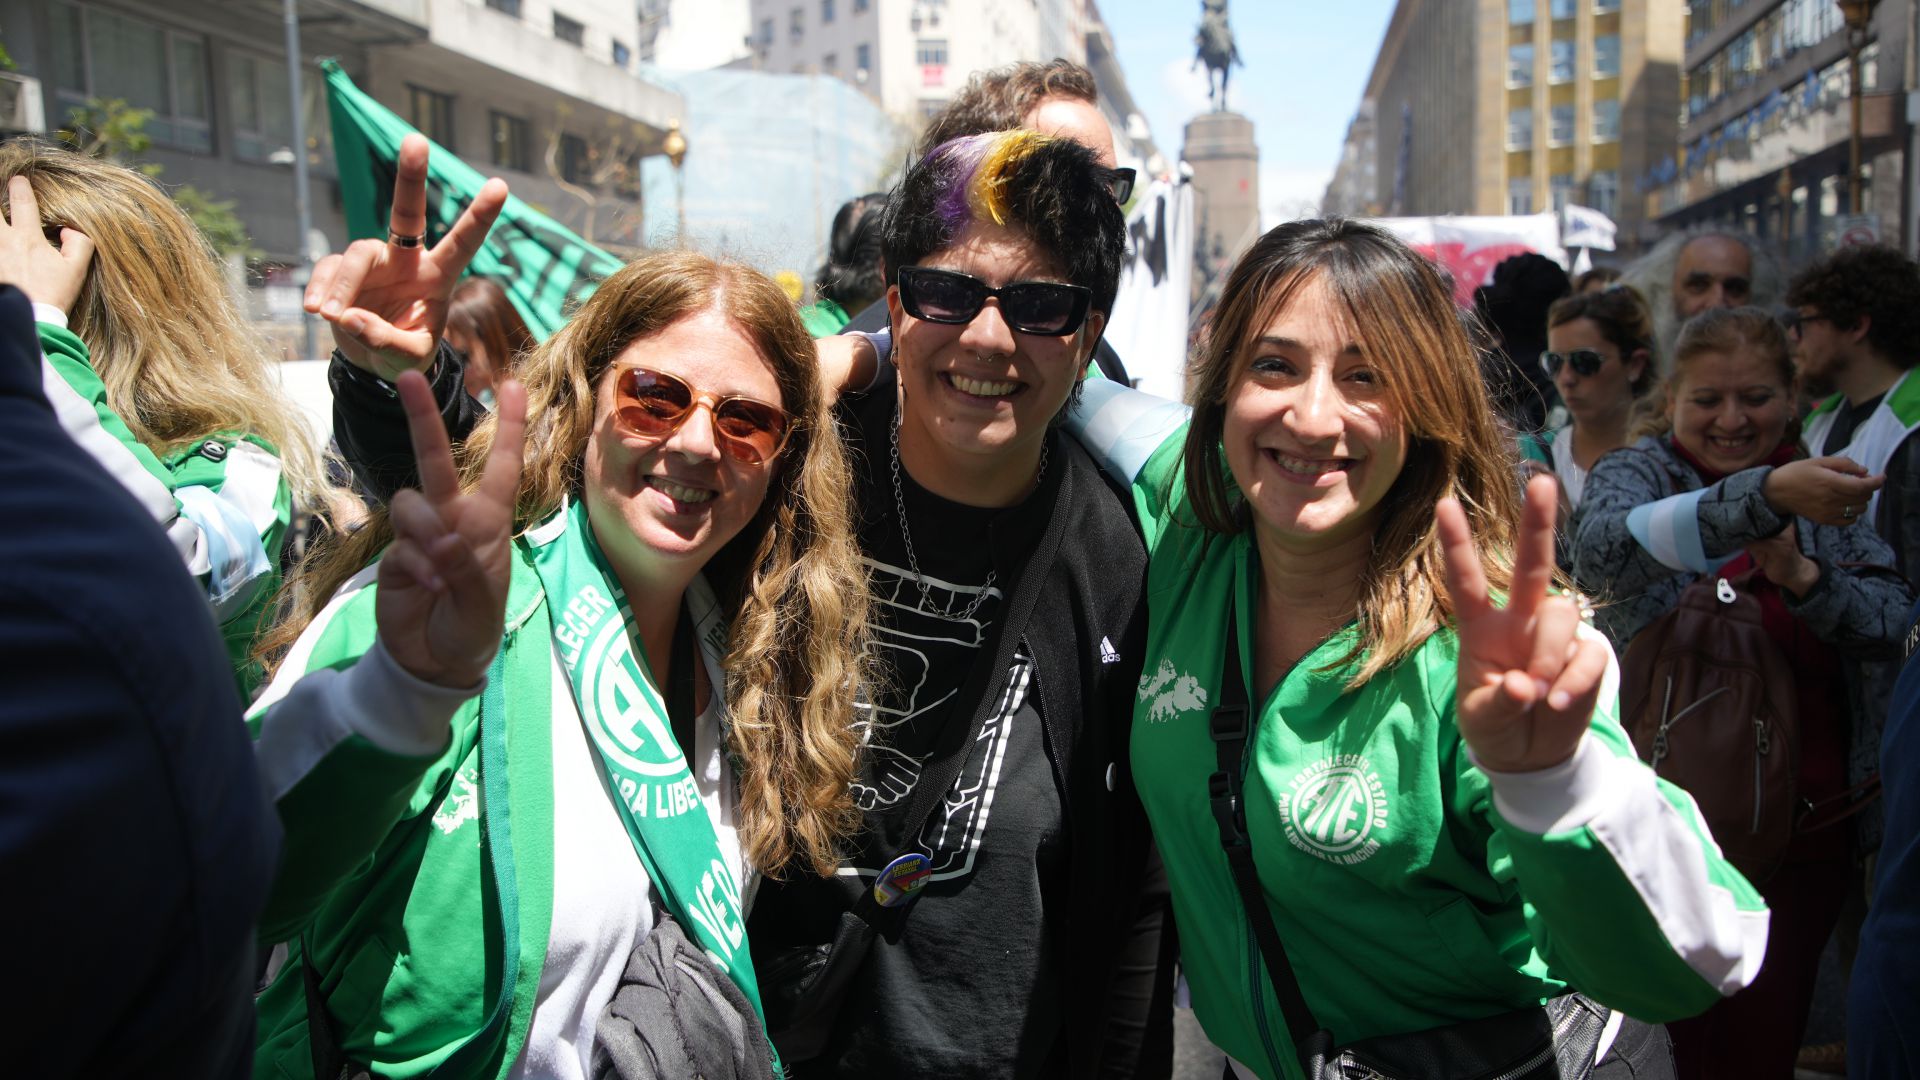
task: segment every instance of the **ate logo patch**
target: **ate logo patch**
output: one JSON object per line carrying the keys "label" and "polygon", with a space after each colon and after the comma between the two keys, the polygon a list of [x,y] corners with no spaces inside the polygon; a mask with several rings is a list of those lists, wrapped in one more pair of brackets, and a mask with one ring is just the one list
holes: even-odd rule
{"label": "ate logo patch", "polygon": [[1302,769],[1278,797],[1278,808],[1285,836],[1291,844],[1302,851],[1338,865],[1353,865],[1364,861],[1379,850],[1389,811],[1385,788],[1376,771],[1364,756],[1348,754],[1313,763]]}

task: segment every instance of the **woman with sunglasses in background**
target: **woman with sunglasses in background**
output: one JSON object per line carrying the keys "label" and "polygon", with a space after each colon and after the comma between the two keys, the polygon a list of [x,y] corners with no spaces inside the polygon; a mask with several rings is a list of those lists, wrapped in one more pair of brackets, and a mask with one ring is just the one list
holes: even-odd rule
{"label": "woman with sunglasses in background", "polygon": [[[669,916],[757,1011],[757,986],[743,927],[759,876],[831,874],[850,824],[855,737],[846,721],[862,688],[867,599],[844,497],[852,478],[823,401],[813,347],[785,293],[758,271],[692,254],[660,254],[635,261],[604,281],[565,327],[524,359],[526,464],[512,476],[522,408],[514,385],[468,439],[464,477],[445,446],[420,438],[435,412],[423,378],[401,376],[424,483],[304,569],[308,607],[285,632],[293,644],[255,714],[259,757],[287,831],[283,867],[261,924],[263,942],[290,941],[290,957],[260,999],[259,1074],[331,1077],[342,1059],[382,1076],[584,1077],[593,1073],[596,1032],[635,951]],[[442,328],[418,317],[444,282],[399,252],[360,252],[359,265],[322,264],[320,291],[349,321],[336,340],[382,351],[390,369],[423,366]],[[479,532],[499,589],[491,613],[440,602],[463,565],[441,566],[452,534]],[[435,253],[442,270],[469,259],[487,227],[471,207]],[[757,1017],[749,1016],[736,1053],[740,1076],[767,1075],[770,1055]],[[394,211],[399,236],[425,198],[404,169]],[[388,636],[392,613],[423,608],[419,633]]]}
{"label": "woman with sunglasses in background", "polygon": [[1638,293],[1627,287],[1617,286],[1598,292],[1578,293],[1555,302],[1548,312],[1548,349],[1540,358],[1567,409],[1568,422],[1541,435],[1529,458],[1543,458],[1560,483],[1563,524],[1580,502],[1587,474],[1601,455],[1626,444],[1635,404],[1656,384],[1658,365],[1654,350],[1651,316]]}
{"label": "woman with sunglasses in background", "polygon": [[[1786,1078],[1792,1074],[1821,956],[1854,876],[1850,826],[1802,831],[1810,819],[1831,820],[1852,801],[1848,788],[1871,771],[1878,749],[1855,718],[1885,715],[1886,699],[1874,699],[1865,667],[1893,655],[1913,596],[1892,565],[1892,552],[1862,515],[1878,480],[1844,457],[1805,459],[1800,451],[1793,364],[1784,331],[1768,312],[1751,307],[1708,311],[1690,319],[1680,331],[1661,413],[1639,440],[1596,463],[1572,527],[1576,577],[1600,602],[1596,621],[1623,654],[1641,631],[1680,605],[1689,587],[1709,573],[1723,605],[1738,599],[1733,583],[1757,600],[1766,636],[1794,679],[1793,701],[1799,743],[1773,750],[1758,725],[1747,758],[1778,752],[1796,763],[1793,836],[1776,871],[1755,882],[1775,915],[1760,974],[1754,984],[1701,1016],[1671,1027],[1681,1076],[1706,1078]],[[1760,829],[1764,794],[1757,774],[1750,827],[1744,791],[1716,814],[1743,834]],[[1689,718],[1693,724],[1731,721],[1739,733],[1728,742],[1727,772],[1744,777],[1745,762],[1732,757],[1744,744],[1750,713],[1721,718],[1708,711]],[[1670,706],[1674,720],[1713,700],[1709,694]],[[1629,702],[1656,691],[1629,684],[1624,693]]]}

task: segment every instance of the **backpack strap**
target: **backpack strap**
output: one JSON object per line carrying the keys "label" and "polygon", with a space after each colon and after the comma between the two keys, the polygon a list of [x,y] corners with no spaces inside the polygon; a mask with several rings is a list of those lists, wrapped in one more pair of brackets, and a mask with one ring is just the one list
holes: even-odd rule
{"label": "backpack strap", "polygon": [[1306,1002],[1267,905],[1259,880],[1244,815],[1245,748],[1252,726],[1240,655],[1236,602],[1228,602],[1226,652],[1220,701],[1210,716],[1209,732],[1216,746],[1218,768],[1208,779],[1209,798],[1223,850],[1296,1050],[1304,1051],[1314,1043],[1319,1026]]}

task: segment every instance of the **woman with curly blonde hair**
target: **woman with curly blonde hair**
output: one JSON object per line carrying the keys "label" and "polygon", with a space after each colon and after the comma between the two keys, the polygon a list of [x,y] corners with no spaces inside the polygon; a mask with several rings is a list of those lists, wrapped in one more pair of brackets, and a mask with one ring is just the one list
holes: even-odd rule
{"label": "woman with curly blonde hair", "polygon": [[279,556],[295,499],[315,512],[327,510],[329,489],[320,455],[275,376],[267,345],[242,316],[216,256],[194,224],[151,178],[125,166],[30,140],[0,142],[0,182],[8,192],[10,231],[29,229],[62,236],[66,259],[45,257],[53,248],[44,238],[10,237],[5,258],[42,267],[32,296],[43,350],[55,375],[46,386],[70,431],[155,514],[190,568],[203,581],[233,658],[243,694],[250,694],[261,674],[247,654],[280,579]]}
{"label": "woman with curly blonde hair", "polygon": [[[754,269],[677,252],[640,259],[605,280],[566,326],[518,365],[528,404],[524,470],[506,481],[498,464],[520,445],[520,387],[504,383],[499,408],[467,438],[465,477],[457,477],[450,452],[417,439],[424,494],[405,490],[366,527],[304,569],[313,603],[256,714],[258,752],[289,834],[283,871],[262,923],[263,941],[294,940],[290,962],[262,997],[258,1071],[332,1075],[341,1060],[383,1075],[589,1076],[630,956],[660,933],[684,933],[752,1008],[738,1050],[744,1075],[764,1074],[769,1061],[743,915],[760,875],[832,872],[851,826],[855,735],[846,722],[863,683],[867,596],[845,500],[849,469],[828,413],[811,342],[783,291]],[[486,229],[473,209],[437,248],[352,253],[316,271],[324,290],[350,272],[360,296],[397,296],[408,279],[448,288]],[[500,519],[476,559],[498,567],[499,600],[469,609],[444,601],[461,568],[440,529],[466,534],[475,515]],[[417,298],[345,309],[337,340],[393,351],[394,324],[434,303]],[[407,370],[401,390],[417,430],[434,415],[422,379]],[[434,605],[420,635],[388,633],[395,611]],[[420,324],[413,359],[424,364],[442,327]],[[396,221],[422,199],[403,174]]]}

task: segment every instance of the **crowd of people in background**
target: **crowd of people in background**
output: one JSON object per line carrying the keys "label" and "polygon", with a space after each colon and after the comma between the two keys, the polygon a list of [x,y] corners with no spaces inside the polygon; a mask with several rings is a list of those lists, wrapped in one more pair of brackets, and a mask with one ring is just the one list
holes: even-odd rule
{"label": "crowd of people in background", "polygon": [[[507,197],[492,180],[437,243],[426,243],[427,142],[402,145],[388,231],[317,265],[304,304],[332,330],[333,446],[313,445],[188,218],[141,172],[23,139],[0,145],[0,502],[28,525],[0,542],[0,870],[25,956],[13,1066],[34,1076],[1166,1078],[1173,1072],[1173,1001],[1188,1001],[1231,1077],[1790,1077],[1799,1066],[1869,1078],[1912,1076],[1920,937],[1920,615],[1911,578],[1920,543],[1920,263],[1889,247],[1844,248],[1787,273],[1755,237],[1709,229],[1672,234],[1632,264],[1579,276],[1536,254],[1502,262],[1463,310],[1444,271],[1376,226],[1334,218],[1273,228],[1235,264],[1190,358],[1184,402],[1137,392],[1103,334],[1116,306],[1130,191],[1085,69],[1060,60],[982,73],[935,119],[894,188],[846,203],[804,309],[755,268],[690,250],[645,255],[608,277],[546,341],[531,333],[503,282],[464,275]],[[1815,1005],[1846,1015],[1845,1044],[1803,1047]],[[296,515],[321,521],[300,551],[288,539]]]}

